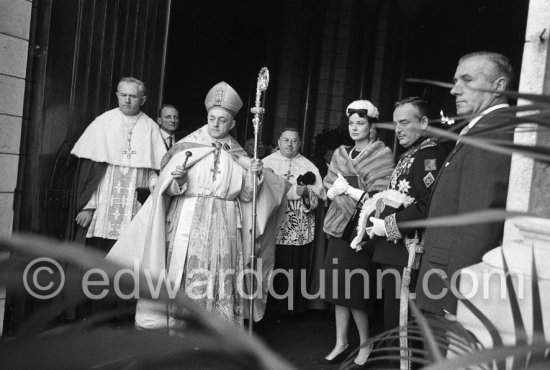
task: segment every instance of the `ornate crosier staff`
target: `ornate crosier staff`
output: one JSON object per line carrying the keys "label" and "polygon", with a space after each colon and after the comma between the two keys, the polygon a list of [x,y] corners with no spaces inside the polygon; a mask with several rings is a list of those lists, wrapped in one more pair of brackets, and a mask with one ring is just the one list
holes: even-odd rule
{"label": "ornate crosier staff", "polygon": [[[253,119],[252,119],[254,131],[254,151],[253,160],[258,160],[258,137],[259,131],[265,111],[261,104],[261,99],[262,93],[266,91],[269,83],[269,72],[267,68],[263,67],[258,74],[256,92],[255,106],[250,110],[254,115]],[[252,210],[251,241],[251,271],[254,272],[256,268],[255,244],[256,232],[256,216],[257,180],[258,180],[257,176],[253,176]],[[254,297],[255,293],[254,284],[254,276],[252,272],[249,276],[250,298],[249,321],[249,325],[248,329],[250,335],[253,331],[254,315]]]}

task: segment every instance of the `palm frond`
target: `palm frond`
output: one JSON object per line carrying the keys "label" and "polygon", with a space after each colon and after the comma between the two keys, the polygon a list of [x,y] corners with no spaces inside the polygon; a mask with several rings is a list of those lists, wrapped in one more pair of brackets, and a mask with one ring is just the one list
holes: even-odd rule
{"label": "palm frond", "polygon": [[[408,323],[405,328],[396,328],[382,333],[369,339],[362,347],[373,345],[371,354],[366,362],[374,368],[388,366],[388,362],[393,363],[405,359],[414,365],[424,366],[436,361],[445,361],[444,354],[446,353],[452,356],[461,356],[479,350],[482,346],[471,334],[463,335],[467,331],[459,322],[450,322],[436,316],[425,317],[418,309],[415,315],[422,315],[419,321],[417,316]],[[402,346],[400,340],[406,330],[408,347]],[[352,363],[356,350],[341,368],[344,369]],[[426,333],[432,337],[431,348],[426,339]],[[409,354],[404,356],[401,351]],[[415,301],[410,301],[413,305]]]}
{"label": "palm frond", "polygon": [[[515,346],[522,346],[527,344],[527,336],[522,316],[516,294],[510,274],[507,262],[502,249],[501,248],[501,253],[503,264],[503,270],[504,268],[506,286],[511,308],[511,309],[515,330],[516,339]],[[512,368],[515,369],[522,367],[526,364],[527,355],[512,359],[513,363]]]}
{"label": "palm frond", "polygon": [[[550,96],[546,95],[537,94],[521,93],[514,91],[509,90],[505,90],[500,93],[510,98],[520,99],[547,104],[550,104]],[[426,79],[412,78],[408,78],[404,80],[412,83],[420,83],[425,84],[451,89],[454,87],[454,84],[434,80]],[[487,92],[493,92],[493,90],[479,89],[471,89],[475,90]]]}
{"label": "palm frond", "polygon": [[426,319],[421,313],[413,300],[409,301],[409,306],[411,310],[413,315],[417,321],[424,338],[426,342],[428,351],[430,358],[435,361],[439,361],[442,359],[442,355],[437,346],[436,341],[428,323]]}
{"label": "palm frond", "polygon": [[[531,282],[532,294],[532,304],[533,326],[532,344],[545,344],[546,342],[545,338],[541,298],[538,283],[539,279],[535,261],[534,245],[531,248],[531,264],[532,278]],[[545,353],[533,353],[529,358],[529,363],[535,363],[542,362],[545,358]]]}
{"label": "palm frond", "polygon": [[399,224],[401,227],[408,228],[444,227],[448,227],[469,225],[487,223],[500,222],[512,217],[525,216],[532,216],[536,217],[536,215],[527,212],[509,211],[502,209],[484,209],[484,210],[469,212],[450,216],[434,217],[426,219],[410,221],[404,221]]}
{"label": "palm frond", "polygon": [[[504,346],[502,338],[498,330],[494,324],[485,314],[469,300],[457,291],[454,291],[455,295],[458,300],[479,320],[488,331],[493,343],[493,346],[496,348]],[[449,281],[438,275],[440,279],[444,285],[447,289],[452,290]],[[505,370],[505,363],[505,361],[497,362],[497,369],[501,370]],[[430,269],[434,269],[434,267],[430,265]]]}
{"label": "palm frond", "polygon": [[[463,355],[459,357],[447,359],[438,363],[434,363],[424,368],[424,370],[462,369],[476,366],[479,364],[486,364],[495,361],[504,364],[506,359],[510,357],[516,357],[525,355],[525,353],[544,353],[550,349],[549,344],[531,344],[533,345],[515,346],[499,346],[491,349],[487,349]],[[549,364],[545,364],[543,368],[547,368]]]}
{"label": "palm frond", "polygon": [[[289,363],[265,346],[261,340],[254,336],[249,336],[241,329],[230,326],[218,319],[215,315],[205,311],[199,307],[189,298],[183,292],[179,292],[172,301],[186,311],[186,317],[191,324],[190,328],[216,342],[215,349],[219,354],[229,354],[234,364],[240,365],[234,368],[287,369],[293,368]],[[101,253],[79,247],[75,245],[66,243],[60,243],[47,238],[30,235],[13,235],[11,239],[0,238],[0,249],[7,249],[23,255],[46,257],[62,263],[68,263],[88,270],[94,268],[100,269],[106,273],[111,282],[121,267],[106,260]],[[15,353],[28,358],[29,348],[33,343],[37,343],[45,352],[70,351],[71,346],[91,338],[72,326],[72,330],[64,331],[58,330],[50,333],[47,340],[43,340],[43,333],[37,334],[29,330],[29,337],[19,338],[0,344],[0,356],[5,359],[5,354],[10,353],[13,361],[26,361],[23,357],[14,359]],[[117,358],[128,365],[134,356],[142,359],[141,353],[150,353],[151,342],[146,341],[137,346],[130,351],[132,357],[126,360]],[[157,338],[160,347],[166,346],[170,349],[173,343],[178,343],[176,338],[168,335],[165,330]],[[147,280],[144,274],[139,274],[140,297],[150,297],[150,292],[147,288]],[[132,286],[135,282],[132,277],[122,274],[120,281],[123,286]],[[159,299],[168,302],[169,297],[166,287],[162,288]],[[163,359],[164,348],[156,348],[157,352],[151,355],[153,359],[156,355]],[[132,331],[132,335],[140,336],[145,335],[155,335],[146,331]],[[98,353],[94,352],[97,361],[86,367],[94,367],[103,357]],[[13,349],[18,346],[26,346],[24,353]],[[175,352],[173,359],[181,361],[182,357]],[[180,354],[183,347],[176,345]],[[58,356],[64,361],[67,356]],[[68,367],[73,368],[84,368],[82,366]],[[91,333],[96,331],[85,331],[84,333]],[[99,346],[98,351],[105,350]],[[116,355],[113,361],[117,360]]]}
{"label": "palm frond", "polygon": [[[455,140],[459,140],[465,144],[469,145],[495,153],[510,156],[514,154],[520,154],[545,163],[550,163],[550,156],[546,147],[534,147],[516,144],[500,145],[491,144],[489,141],[484,138],[479,138],[473,135],[469,135],[461,136],[450,131],[433,127],[428,127],[425,131],[426,134],[430,136]],[[383,123],[378,123],[377,127],[389,129],[393,129],[393,124]]]}

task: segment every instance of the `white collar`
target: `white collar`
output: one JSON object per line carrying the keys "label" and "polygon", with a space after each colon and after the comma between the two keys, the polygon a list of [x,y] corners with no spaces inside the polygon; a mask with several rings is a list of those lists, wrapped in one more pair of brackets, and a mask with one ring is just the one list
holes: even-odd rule
{"label": "white collar", "polygon": [[509,107],[509,104],[505,103],[501,103],[503,104],[498,104],[490,107],[481,112],[479,115],[472,119],[468,125],[467,126],[469,131],[484,115],[485,115],[498,109]]}
{"label": "white collar", "polygon": [[175,133],[170,133],[166,131],[161,128],[160,127],[160,131],[163,138],[164,139],[166,140],[167,139],[174,136]]}

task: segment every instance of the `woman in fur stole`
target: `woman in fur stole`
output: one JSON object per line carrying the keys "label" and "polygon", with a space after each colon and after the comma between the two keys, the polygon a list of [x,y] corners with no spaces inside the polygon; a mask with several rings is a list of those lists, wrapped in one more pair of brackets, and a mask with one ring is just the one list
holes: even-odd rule
{"label": "woman in fur stole", "polygon": [[[371,255],[367,250],[357,251],[350,247],[351,239],[343,238],[344,231],[359,201],[363,201],[377,192],[387,189],[394,165],[392,151],[374,137],[374,123],[379,115],[377,108],[368,100],[359,100],[351,103],[346,110],[349,121],[349,134],[355,142],[355,147],[341,146],[334,152],[327,174],[323,182],[328,191],[327,195],[332,201],[325,218],[324,232],[329,236],[329,240],[325,262],[325,301],[335,304],[336,340],[334,348],[324,359],[329,363],[337,363],[343,361],[349,352],[347,335],[350,318],[352,315],[359,333],[360,344],[366,343],[368,336],[368,318],[367,314],[369,293],[369,281],[371,269]],[[361,347],[354,362],[358,366],[365,363],[370,353],[370,348]]]}

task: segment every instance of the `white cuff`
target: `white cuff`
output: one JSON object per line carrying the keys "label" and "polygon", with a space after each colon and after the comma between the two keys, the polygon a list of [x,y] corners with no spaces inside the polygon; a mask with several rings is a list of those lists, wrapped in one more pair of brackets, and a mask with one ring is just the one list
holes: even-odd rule
{"label": "white cuff", "polygon": [[365,192],[364,191],[354,187],[350,186],[349,186],[346,191],[346,195],[350,196],[350,197],[356,201],[359,201]]}
{"label": "white cuff", "polygon": [[337,193],[336,189],[333,187],[331,187],[327,192],[327,197],[331,200],[332,200],[338,195],[340,195],[340,193]]}

